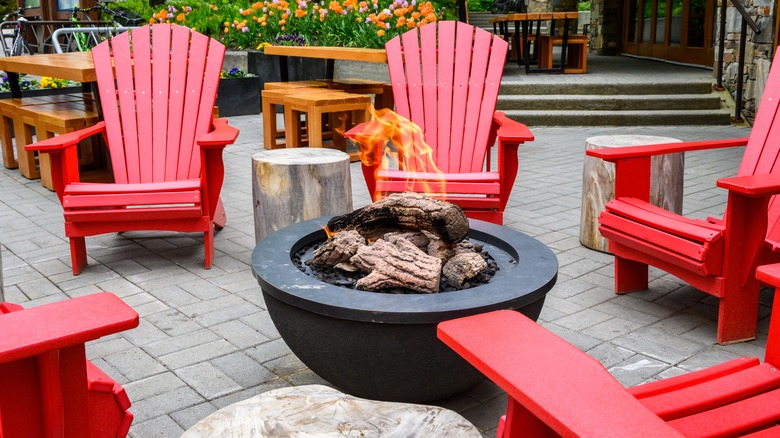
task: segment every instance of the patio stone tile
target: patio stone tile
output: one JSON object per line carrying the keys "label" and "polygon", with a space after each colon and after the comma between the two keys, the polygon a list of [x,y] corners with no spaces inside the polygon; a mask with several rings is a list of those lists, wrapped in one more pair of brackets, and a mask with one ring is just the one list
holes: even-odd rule
{"label": "patio stone tile", "polygon": [[609,342],[604,342],[586,351],[589,355],[598,361],[606,368],[610,368],[623,362],[630,357],[634,356],[637,352],[622,348]]}
{"label": "patio stone tile", "polygon": [[[617,337],[628,333],[641,327],[643,325],[621,318],[615,317],[593,325],[582,330],[583,333],[592,337],[606,341],[613,339]],[[556,323],[560,323],[560,321],[556,321]]]}
{"label": "patio stone tile", "polygon": [[586,308],[580,311],[555,320],[555,324],[573,331],[579,331],[591,335],[585,329],[614,318],[610,315],[593,309]]}
{"label": "patio stone tile", "polygon": [[222,408],[236,402],[242,401],[260,394],[271,390],[290,386],[289,383],[281,379],[276,379],[248,389],[231,394],[211,401],[218,409]]}
{"label": "patio stone tile", "polygon": [[[161,341],[170,339],[170,337],[149,321],[145,319],[140,319],[139,326],[131,330],[123,332],[122,335],[124,337],[136,346],[144,346],[148,350],[150,345],[153,345]],[[156,353],[152,352],[150,353],[154,355]]]}
{"label": "patio stone tile", "polygon": [[174,372],[191,387],[207,399],[211,399],[223,396],[237,391],[243,388],[209,362],[203,362],[190,366],[178,369]]}
{"label": "patio stone tile", "polygon": [[134,404],[140,401],[173,391],[174,390],[188,385],[178,376],[172,372],[167,371],[162,373],[142,379],[136,380],[125,385],[124,386],[128,394],[132,394],[132,401]]}
{"label": "patio stone tile", "polygon": [[201,329],[202,327],[177,310],[166,307],[165,310],[149,315],[146,319],[169,336],[174,337]]}
{"label": "patio stone tile", "polygon": [[651,357],[638,354],[628,358],[619,364],[608,369],[611,374],[623,385],[627,387],[631,387],[649,380],[655,375],[661,372],[665,369],[669,367],[669,363],[663,362]]}
{"label": "patio stone tile", "polygon": [[270,339],[255,329],[246,324],[241,320],[231,320],[211,327],[212,331],[240,349],[244,349],[253,346],[269,341]]}
{"label": "patio stone tile", "polygon": [[32,300],[56,294],[61,294],[63,291],[48,279],[43,277],[39,277],[37,278],[17,283],[16,285],[28,298]]}
{"label": "patio stone tile", "polygon": [[87,359],[92,360],[127,350],[134,347],[129,341],[120,335],[116,335],[108,336],[92,342],[88,343],[86,349],[86,353]]}
{"label": "patio stone tile", "polygon": [[646,356],[651,357],[669,364],[674,363],[678,363],[705,349],[706,345],[681,338],[667,336],[655,329],[642,327],[632,332],[618,337],[612,340],[613,344],[639,352]]}
{"label": "patio stone tile", "polygon": [[198,345],[158,357],[159,361],[170,369],[176,369],[208,360],[234,352],[236,348],[223,339],[219,339],[208,343]]}
{"label": "patio stone tile", "polygon": [[252,358],[242,351],[233,353],[212,360],[209,362],[219,369],[244,389],[249,388],[277,379],[278,377]]}
{"label": "patio stone tile", "polygon": [[166,371],[165,367],[158,362],[158,360],[139,348],[137,347],[106,356],[104,359],[131,381],[157,374]]}
{"label": "patio stone tile", "polygon": [[[156,357],[158,357],[216,341],[220,339],[216,334],[209,330],[205,329],[201,329],[194,331],[184,333],[174,337],[170,337],[150,323],[147,324],[151,326],[162,335],[156,341],[148,343],[144,345],[145,350]],[[138,345],[137,341],[133,343]]]}
{"label": "patio stone tile", "polygon": [[263,366],[276,375],[282,378],[285,378],[293,374],[306,369],[306,367],[298,357],[291,353],[265,362],[264,361]]}
{"label": "patio stone tile", "polygon": [[[145,421],[163,416],[167,417],[166,413],[176,411],[199,404],[205,401],[201,395],[188,386],[184,386],[172,390],[165,393],[134,402],[131,411],[135,416],[135,421],[142,424]],[[179,434],[184,433],[181,430]]]}
{"label": "patio stone tile", "polygon": [[218,410],[215,405],[209,402],[206,402],[171,413],[170,416],[182,429],[187,430],[199,421],[214,412]]}
{"label": "patio stone tile", "polygon": [[130,436],[133,438],[178,438],[185,430],[169,416],[165,415],[136,425],[134,424],[131,430]]}

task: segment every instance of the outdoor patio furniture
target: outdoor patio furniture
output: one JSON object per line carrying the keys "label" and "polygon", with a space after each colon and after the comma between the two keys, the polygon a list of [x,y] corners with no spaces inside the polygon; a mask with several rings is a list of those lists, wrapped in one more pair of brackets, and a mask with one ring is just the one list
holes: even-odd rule
{"label": "outdoor patio furniture", "polygon": [[[223,119],[213,120],[212,115],[225,47],[216,41],[182,26],[159,24],[135,29],[103,42],[92,50],[102,112],[104,120],[91,127],[30,145],[25,149],[51,155],[54,188],[64,208],[65,232],[70,241],[73,274],[78,274],[87,265],[85,236],[137,230],[163,230],[204,233],[205,268],[210,268],[214,255],[214,229],[225,224],[219,196],[224,175],[222,152],[225,146],[233,142],[239,133]],[[80,183],[75,146],[81,140],[101,133],[108,146],[115,184]]]}
{"label": "outdoor patio furniture", "polygon": [[[389,71],[397,113],[418,125],[431,151],[427,162],[405,151],[400,152],[399,169],[380,169],[387,138],[368,134],[372,130],[394,120],[375,120],[357,126],[344,135],[362,144],[362,148],[375,151],[373,159],[363,159],[363,171],[369,191],[374,201],[391,193],[407,191],[428,191],[462,207],[470,217],[500,224],[518,168],[518,148],[521,143],[533,140],[533,136],[526,126],[510,119],[500,112],[494,112],[508,47],[506,40],[464,23],[443,21],[412,30],[390,40],[386,45]],[[493,170],[490,150],[497,138],[497,166]]]}
{"label": "outdoor patio furniture", "polygon": [[123,388],[89,361],[85,357],[85,343],[107,335],[137,327],[139,323],[138,314],[113,294],[103,292],[26,309],[14,304],[0,302],[0,436],[7,438],[63,437],[68,438],[95,437],[123,437],[127,435],[133,416],[128,410],[131,404]]}
{"label": "outdoor patio furniture", "polygon": [[343,436],[366,437],[443,437],[476,438],[482,437],[478,429],[456,412],[436,406],[378,401],[354,397],[323,385],[303,385],[272,390],[227,406],[201,420],[186,431],[180,438],[197,438],[206,436],[228,438],[273,437],[330,437]]}
{"label": "outdoor patio furniture", "polygon": [[[616,199],[610,202],[599,218],[601,235],[609,239],[609,249],[615,256],[615,291],[619,294],[648,288],[648,265],[652,265],[676,276],[719,299],[719,308],[717,341],[721,344],[755,339],[758,312],[759,284],[754,275],[756,266],[776,259],[780,244],[780,203],[773,195],[780,193],[780,165],[777,160],[780,150],[779,129],[775,122],[780,96],[780,67],[774,65],[771,70],[750,137],[741,139],[642,146],[608,150],[604,149],[585,151],[590,156],[598,157],[616,164]],[[650,157],[662,154],[747,145],[737,177],[718,180],[717,186],[729,190],[728,201],[723,218],[696,219],[684,217],[648,204],[649,190]]]}
{"label": "outdoor patio furniture", "polygon": [[[626,389],[596,360],[518,312],[503,310],[443,322],[438,325],[438,337],[504,390],[509,397],[506,415],[499,420],[498,438],[563,436],[590,437],[695,437],[779,436],[780,406],[776,402],[780,394],[780,375],[777,370],[780,359],[780,294],[776,292],[764,364],[757,358],[739,358],[701,370],[636,386]],[[758,268],[759,279],[780,288],[780,264]]]}

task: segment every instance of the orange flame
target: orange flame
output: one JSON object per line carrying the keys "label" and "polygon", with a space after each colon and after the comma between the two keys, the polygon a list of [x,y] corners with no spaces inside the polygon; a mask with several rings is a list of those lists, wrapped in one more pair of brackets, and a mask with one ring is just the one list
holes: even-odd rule
{"label": "orange flame", "polygon": [[326,226],[325,227],[324,225],[323,230],[326,234],[326,239],[330,239],[336,233],[332,231]]}
{"label": "orange flame", "polygon": [[[374,169],[374,179],[393,179],[394,176],[404,183],[405,190],[430,194],[446,194],[445,180],[441,171],[436,165],[433,158],[433,150],[425,141],[422,129],[412,121],[388,109],[375,110],[372,106],[370,110],[372,118],[354,138],[360,146],[361,160],[364,165]],[[400,174],[393,175],[391,167],[404,172]],[[374,193],[374,200],[382,198],[381,193]]]}

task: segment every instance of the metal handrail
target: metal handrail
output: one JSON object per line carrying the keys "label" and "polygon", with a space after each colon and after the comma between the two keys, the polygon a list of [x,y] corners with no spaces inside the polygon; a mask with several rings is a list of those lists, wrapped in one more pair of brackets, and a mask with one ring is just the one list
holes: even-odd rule
{"label": "metal handrail", "polygon": [[[738,64],[737,87],[735,102],[735,112],[732,121],[741,123],[742,119],[741,113],[742,109],[744,62],[747,34],[747,25],[751,28],[756,35],[760,34],[761,30],[756,23],[748,14],[744,6],[737,0],[730,0],[741,16],[741,25]],[[719,44],[716,83],[713,88],[719,91],[725,90],[722,83],[723,73],[726,18],[727,2],[724,0],[721,3]]]}
{"label": "metal handrail", "polygon": [[55,30],[52,36],[52,42],[56,53],[63,53],[59,40],[59,36],[66,34],[85,33],[97,34],[98,36],[107,35],[114,35],[136,28],[134,27],[112,26],[106,27],[95,27],[73,28],[62,28]]}

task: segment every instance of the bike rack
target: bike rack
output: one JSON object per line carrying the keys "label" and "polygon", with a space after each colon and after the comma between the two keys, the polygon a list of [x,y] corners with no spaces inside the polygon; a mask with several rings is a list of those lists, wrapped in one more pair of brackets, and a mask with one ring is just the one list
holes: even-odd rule
{"label": "bike rack", "polygon": [[[53,35],[57,30],[70,28],[81,29],[87,29],[110,25],[111,22],[105,21],[87,21],[53,20],[36,20],[28,19],[23,22],[22,26],[25,30],[29,28],[34,36],[35,40],[25,42],[39,52],[44,51],[46,44],[45,37],[50,34]],[[11,50],[10,45],[13,44],[20,20],[0,22],[0,46],[2,46],[2,56],[8,56]],[[117,27],[123,29],[128,29],[125,27]],[[59,29],[53,30],[54,26]]]}
{"label": "bike rack", "polygon": [[109,27],[97,27],[75,28],[62,28],[55,30],[52,36],[52,42],[56,53],[64,53],[59,42],[59,36],[66,34],[85,34],[89,33],[98,35],[98,37],[103,36],[112,36],[136,28],[134,27],[111,26]]}

